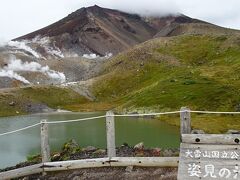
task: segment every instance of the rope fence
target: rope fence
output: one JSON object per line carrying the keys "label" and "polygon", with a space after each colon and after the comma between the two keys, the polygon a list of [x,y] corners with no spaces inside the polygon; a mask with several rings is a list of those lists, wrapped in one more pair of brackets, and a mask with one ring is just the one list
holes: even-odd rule
{"label": "rope fence", "polygon": [[182,112],[184,111],[175,111],[171,112],[165,112],[155,113],[141,114],[129,114],[117,115],[113,115],[111,116],[118,117],[132,117],[147,116],[153,116],[162,115],[177,114]]}
{"label": "rope fence", "polygon": [[40,125],[41,125],[41,123],[37,123],[32,125],[19,129],[4,133],[0,134],[0,136],[8,135],[11,134],[26,130],[37,126]]}
{"label": "rope fence", "polygon": [[77,122],[91,120],[104,118],[107,116],[105,115],[102,116],[92,117],[79,119],[73,120],[57,121],[51,121],[45,123],[47,124],[57,124],[68,123]]}
{"label": "rope fence", "polygon": [[[223,112],[205,111],[195,111],[190,110],[188,111],[180,111],[164,112],[156,113],[138,114],[116,114],[99,116],[86,118],[77,119],[73,120],[57,121],[50,121],[44,122],[44,124],[55,124],[70,123],[84,121],[98,119],[109,117],[135,117],[150,116],[167,115],[174,114],[178,114],[184,112],[194,113],[201,114],[222,114],[229,115],[240,114],[240,112]],[[40,125],[43,124],[43,121],[38,123],[34,124],[26,127],[11,131],[0,134],[0,137],[3,136],[15,133],[29,129]]]}
{"label": "rope fence", "polygon": [[205,114],[223,114],[227,115],[240,114],[240,112],[221,112],[207,111],[194,111],[190,110],[192,111],[188,111],[192,113]]}
{"label": "rope fence", "polygon": [[[6,135],[12,134],[32,128],[40,126],[41,155],[42,163],[18,169],[12,170],[5,172],[0,172],[0,179],[8,179],[15,178],[38,173],[42,172],[45,176],[47,172],[64,171],[72,169],[99,167],[128,166],[158,167],[178,167],[179,161],[179,157],[117,157],[116,143],[115,132],[115,117],[139,117],[152,116],[150,117],[161,115],[179,114],[180,118],[180,126],[181,142],[189,141],[193,142],[193,144],[197,143],[201,144],[207,142],[220,142],[221,145],[223,141],[226,141],[232,145],[239,145],[239,135],[224,135],[226,136],[213,134],[206,136],[203,134],[195,135],[197,134],[192,134],[191,121],[191,113],[202,114],[224,114],[229,115],[240,114],[240,112],[225,112],[203,111],[193,111],[188,108],[183,107],[178,111],[140,114],[136,113],[128,114],[115,114],[111,111],[108,111],[105,115],[78,119],[69,120],[53,121],[49,121],[42,119],[41,122],[19,129],[4,133],[0,134],[0,137]],[[102,119],[105,118],[106,129],[105,133],[106,137],[107,153],[106,157],[102,158],[63,161],[51,162],[51,151],[49,141],[49,126],[56,124],[71,123],[97,119]],[[183,137],[186,140],[182,141]]]}

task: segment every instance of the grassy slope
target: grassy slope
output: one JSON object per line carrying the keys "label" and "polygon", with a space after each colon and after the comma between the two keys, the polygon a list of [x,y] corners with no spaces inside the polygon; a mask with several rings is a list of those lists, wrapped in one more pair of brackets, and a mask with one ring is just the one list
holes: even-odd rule
{"label": "grassy slope", "polygon": [[[95,102],[91,102],[69,89],[51,86],[35,87],[31,87],[13,90],[9,92],[0,92],[0,116],[16,115],[16,110],[21,114],[26,114],[26,105],[33,103],[43,103],[52,108],[61,108],[76,111],[90,111],[107,110],[114,107],[119,111],[137,112],[164,111],[178,110],[183,106],[188,106],[192,109],[199,110],[228,111],[240,111],[240,37],[231,35],[227,36],[185,35],[176,37],[156,39],[142,44],[113,58],[105,65],[104,70],[101,76],[97,78],[92,90],[97,99]],[[240,129],[240,118],[228,116],[219,116],[193,115],[193,127],[205,130],[214,133],[223,132],[229,129]],[[176,125],[179,125],[179,117],[175,116],[167,116],[160,119]],[[15,106],[8,105],[12,101],[16,102]]]}
{"label": "grassy slope", "polygon": [[[228,36],[185,35],[171,38],[162,38],[147,42],[133,49],[114,58],[105,66],[105,70],[102,76],[93,86],[93,90],[99,101],[109,103],[114,103],[120,111],[147,111],[151,110],[155,111],[178,110],[182,106],[186,106],[196,110],[231,111],[240,111],[240,37]],[[210,120],[205,116],[196,116],[193,125],[196,128],[202,128],[209,132],[223,132],[230,128],[240,129],[240,122],[238,118],[233,119],[229,117],[215,116]],[[214,124],[215,128],[212,128],[212,121],[220,122]],[[170,122],[177,125],[178,117],[176,121]]]}
{"label": "grassy slope", "polygon": [[[36,87],[31,87],[16,89],[9,92],[1,92],[0,95],[0,116],[8,116],[20,114],[27,114],[26,107],[28,104],[41,103],[48,105],[50,108],[54,108],[56,109],[58,108],[72,110],[68,108],[69,105],[78,104],[83,104],[88,103],[88,100],[75,92],[69,89],[56,87],[52,86],[38,86]],[[16,102],[14,106],[11,106],[8,104],[12,102]]]}

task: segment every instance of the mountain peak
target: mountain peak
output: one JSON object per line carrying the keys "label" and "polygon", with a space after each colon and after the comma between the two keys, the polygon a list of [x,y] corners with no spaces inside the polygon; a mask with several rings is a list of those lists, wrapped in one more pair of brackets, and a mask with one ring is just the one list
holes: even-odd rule
{"label": "mountain peak", "polygon": [[[67,53],[80,55],[93,53],[104,56],[107,53],[116,54],[133,46],[153,38],[159,32],[167,26],[172,24],[193,23],[201,22],[183,15],[170,15],[163,17],[142,17],[138,15],[111,9],[103,8],[97,5],[88,7],[84,7],[70,14],[66,17],[59,21],[42,29],[15,39],[16,41],[26,40],[31,41],[37,37],[49,39],[50,45],[52,45],[63,52]],[[171,32],[172,26],[163,32],[165,33],[159,33],[168,36],[169,32]],[[42,51],[41,47],[37,48]]]}
{"label": "mountain peak", "polygon": [[90,8],[101,8],[102,10],[102,7],[101,7],[96,4],[93,6],[87,7]]}

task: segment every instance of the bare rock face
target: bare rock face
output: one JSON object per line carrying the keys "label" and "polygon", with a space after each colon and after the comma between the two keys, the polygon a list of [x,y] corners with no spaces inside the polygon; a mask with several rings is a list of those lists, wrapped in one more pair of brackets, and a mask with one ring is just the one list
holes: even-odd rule
{"label": "bare rock face", "polygon": [[141,17],[138,15],[121,12],[117,10],[102,8],[96,5],[91,7],[79,9],[56,23],[34,32],[15,39],[15,41],[24,41],[36,51],[46,58],[48,56],[50,51],[57,56],[68,56],[88,54],[92,53],[104,56],[108,53],[116,54],[133,46],[148,40],[152,38],[165,27],[177,22],[179,24],[186,23],[201,22],[183,15],[170,15],[163,17]]}
{"label": "bare rock face", "polygon": [[8,77],[0,77],[0,90],[2,88],[17,87],[21,85],[23,85],[23,83],[16,80],[14,80]]}

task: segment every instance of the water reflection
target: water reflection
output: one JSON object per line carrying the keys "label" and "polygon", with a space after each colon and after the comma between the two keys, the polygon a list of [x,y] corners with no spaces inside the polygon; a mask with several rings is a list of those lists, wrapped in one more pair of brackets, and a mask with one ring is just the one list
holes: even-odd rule
{"label": "water reflection", "polygon": [[[155,119],[133,118],[128,118],[118,117],[115,122],[116,130],[116,145],[119,146],[125,142],[131,145],[134,145],[143,141],[146,147],[151,147],[174,148],[179,147],[179,130],[177,127],[171,126],[165,123]],[[82,147],[91,146],[106,148],[105,119],[103,118],[94,120],[61,124],[49,124],[49,134],[51,151],[56,151],[60,149],[65,142],[71,139],[75,139]],[[39,126],[18,133],[0,137],[0,168],[10,166],[25,160],[28,155],[32,155],[40,153],[40,128]],[[90,117],[102,115],[102,113],[59,113],[57,114],[45,114],[26,116],[0,118],[0,133],[2,133],[28,126],[39,122],[43,119],[47,119],[49,121],[58,121]]]}

